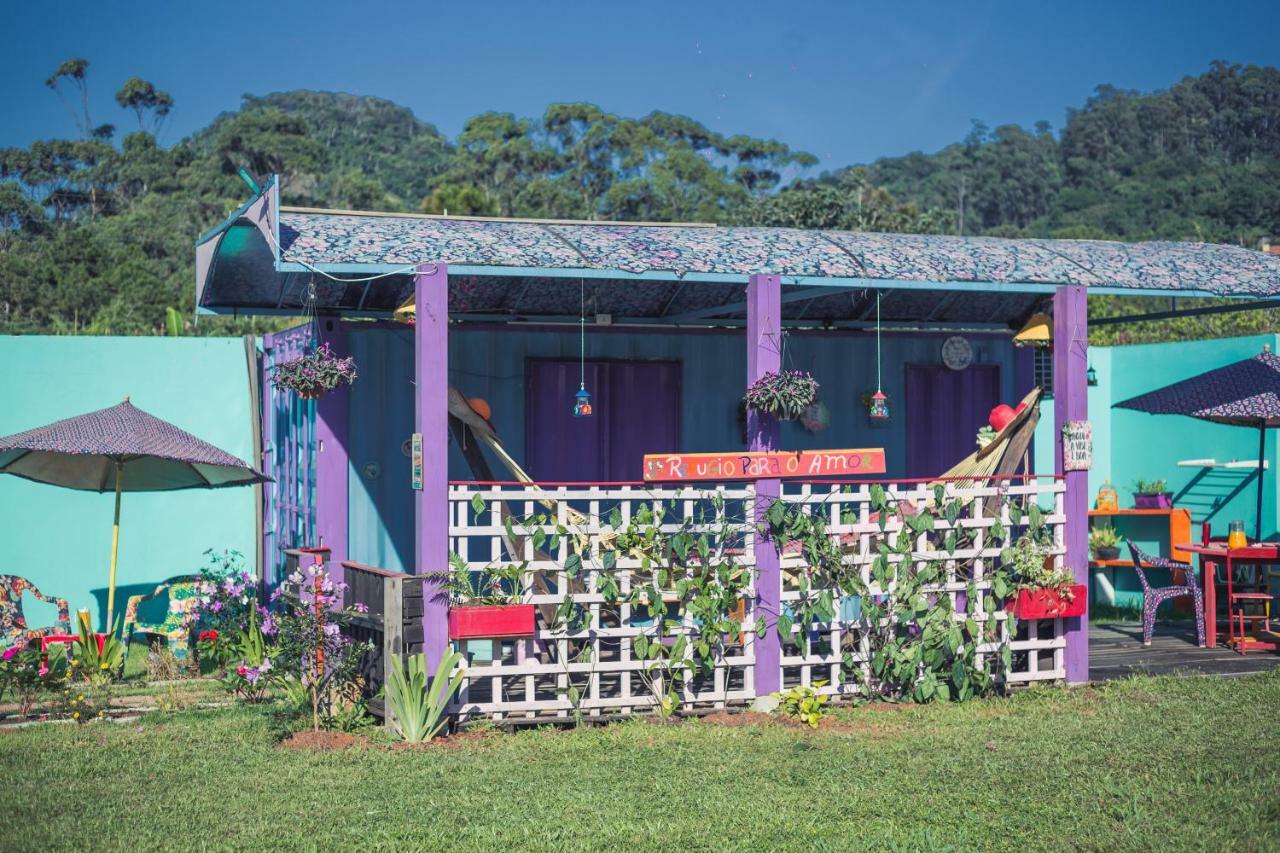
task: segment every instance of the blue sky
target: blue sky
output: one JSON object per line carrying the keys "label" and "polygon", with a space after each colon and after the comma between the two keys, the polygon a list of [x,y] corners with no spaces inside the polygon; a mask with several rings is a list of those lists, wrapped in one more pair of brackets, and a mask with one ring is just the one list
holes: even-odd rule
{"label": "blue sky", "polygon": [[237,105],[241,95],[307,87],[375,95],[399,102],[453,137],[468,116],[489,109],[537,117],[550,102],[585,100],[626,116],[658,109],[690,115],[718,131],[776,138],[817,155],[826,168],[919,150],[931,151],[965,136],[972,120],[1029,125],[1042,118],[1061,128],[1067,107],[1080,105],[1099,82],[1145,91],[1205,70],[1211,60],[1280,65],[1276,2],[983,2],[915,3],[697,2],[668,3],[344,2],[119,2],[42,2],[7,3],[0,45],[0,147],[75,133],[70,117],[42,81],[68,56],[91,60],[92,119],[126,128],[133,118],[115,105],[111,95],[128,76],[140,75],[173,94],[177,107],[160,140],[169,144]]}

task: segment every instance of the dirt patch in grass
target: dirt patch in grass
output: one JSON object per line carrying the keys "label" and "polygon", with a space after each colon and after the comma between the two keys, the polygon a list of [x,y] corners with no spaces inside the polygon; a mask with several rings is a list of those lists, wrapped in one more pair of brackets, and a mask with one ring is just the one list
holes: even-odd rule
{"label": "dirt patch in grass", "polygon": [[280,747],[284,749],[325,752],[345,750],[354,748],[363,749],[368,748],[369,743],[367,739],[343,732],[333,731],[314,731],[309,730],[294,733],[280,743]]}
{"label": "dirt patch in grass", "polygon": [[777,720],[771,715],[759,712],[749,711],[738,712],[718,711],[699,717],[701,721],[712,724],[732,727],[774,725]]}
{"label": "dirt patch in grass", "polygon": [[488,739],[498,733],[490,729],[481,729],[477,730],[465,730],[440,738],[436,738],[420,743],[413,743],[405,741],[397,741],[392,744],[392,748],[398,750],[419,750],[454,749]]}

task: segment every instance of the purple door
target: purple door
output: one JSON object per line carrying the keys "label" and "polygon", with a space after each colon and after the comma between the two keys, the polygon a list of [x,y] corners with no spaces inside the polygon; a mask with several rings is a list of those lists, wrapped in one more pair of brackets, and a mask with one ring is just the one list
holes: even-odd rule
{"label": "purple door", "polygon": [[672,452],[680,450],[680,365],[675,362],[634,362],[590,361],[585,364],[586,386],[592,397],[594,416],[580,419],[572,416],[574,396],[579,386],[580,369],[577,361],[530,360],[527,367],[526,456],[530,475],[540,482],[606,482],[639,481],[642,477],[642,458],[645,453]]}
{"label": "purple door", "polygon": [[975,438],[979,429],[986,424],[990,412],[1000,401],[1000,370],[998,365],[972,365],[958,372],[940,364],[907,364],[905,370],[906,476],[913,478],[937,476],[950,469],[976,449]]}

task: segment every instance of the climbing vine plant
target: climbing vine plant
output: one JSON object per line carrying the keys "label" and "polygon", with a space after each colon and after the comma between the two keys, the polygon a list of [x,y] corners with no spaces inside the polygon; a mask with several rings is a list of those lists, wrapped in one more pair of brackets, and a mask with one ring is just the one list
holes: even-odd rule
{"label": "climbing vine plant", "polygon": [[[747,526],[744,520],[733,520],[720,493],[711,491],[698,502],[693,516],[674,518],[677,501],[644,502],[626,521],[616,507],[599,519],[606,532],[590,536],[574,525],[561,523],[542,511],[520,520],[508,515],[503,521],[509,542],[530,539],[535,551],[558,556],[564,546],[564,589],[549,628],[573,634],[592,631],[592,613],[576,596],[589,590],[599,594],[608,608],[629,604],[633,620],[638,617],[650,623],[651,629],[632,638],[631,655],[643,664],[638,673],[664,716],[675,712],[681,704],[682,688],[691,680],[711,674],[730,646],[742,641],[753,568],[741,560]],[[586,685],[570,678],[565,697],[576,708]],[[590,663],[591,645],[583,642],[574,653],[574,663]],[[482,570],[481,587],[503,575],[500,568]],[[469,570],[455,558],[454,575]],[[518,581],[508,578],[498,586],[517,587]],[[472,507],[479,513],[485,508],[481,501]],[[623,571],[629,573],[629,583],[623,583]]]}
{"label": "climbing vine plant", "polygon": [[[873,535],[870,561],[848,550],[826,524],[828,513],[778,499],[769,507],[763,527],[783,552],[798,550],[802,564],[786,580],[800,595],[776,620],[783,642],[796,641],[807,649],[813,628],[836,618],[839,599],[857,596],[861,602],[861,615],[853,627],[866,639],[870,657],[865,667],[848,649],[843,654],[843,672],[871,697],[922,702],[968,698],[995,690],[1012,664],[1012,648],[1001,639],[1000,620],[992,601],[1006,600],[1017,583],[1006,558],[985,561],[983,581],[991,586],[989,597],[977,586],[972,569],[976,556],[958,557],[959,552],[974,554],[974,531],[959,524],[974,499],[951,496],[943,485],[936,486],[929,507],[910,507],[877,484],[869,490],[870,507],[880,534]],[[1013,527],[1040,542],[1048,535],[1041,512],[1032,499],[1002,497],[1001,502]],[[953,609],[951,596],[943,591],[947,560],[956,560],[956,579],[967,582],[959,614]],[[984,549],[1001,548],[1007,556],[1012,537],[998,514],[986,530]],[[857,521],[848,509],[840,520],[847,525]],[[896,518],[902,525],[891,531],[888,523]]]}

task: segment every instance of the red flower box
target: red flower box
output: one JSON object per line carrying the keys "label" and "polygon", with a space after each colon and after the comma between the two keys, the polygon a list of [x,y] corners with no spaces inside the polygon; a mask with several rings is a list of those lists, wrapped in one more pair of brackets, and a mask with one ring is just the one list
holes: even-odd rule
{"label": "red flower box", "polygon": [[1020,589],[1016,598],[1013,602],[1014,615],[1020,619],[1040,619],[1078,617],[1085,615],[1087,603],[1087,585],[1071,585],[1073,596],[1070,601],[1063,600],[1055,589],[1048,588],[1040,589]]}
{"label": "red flower box", "polygon": [[451,607],[448,614],[449,633],[452,640],[501,638],[534,636],[535,630],[535,610],[532,604]]}

